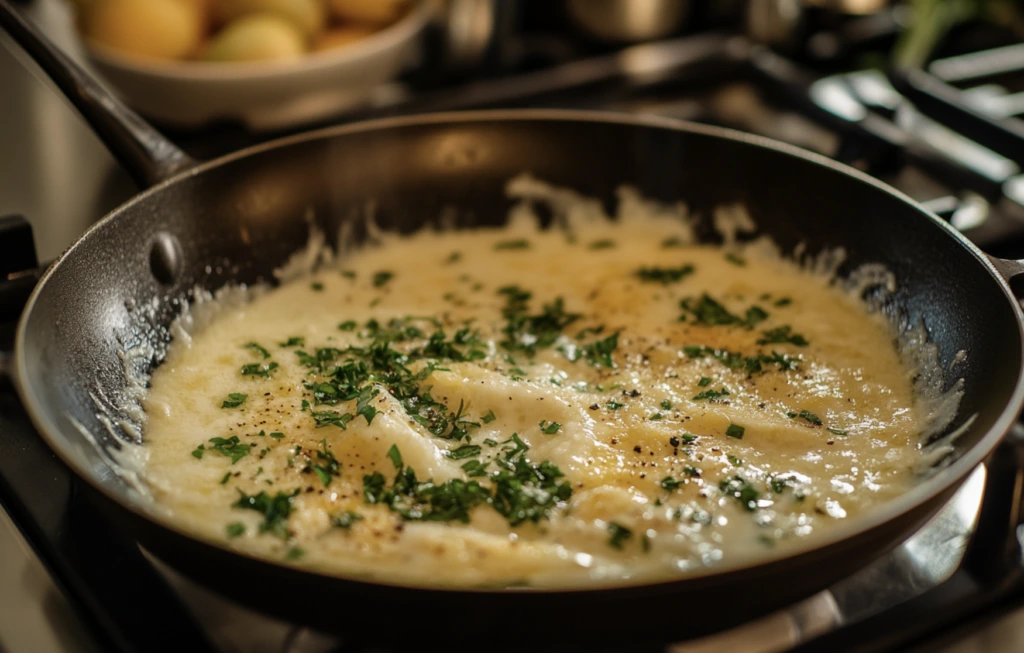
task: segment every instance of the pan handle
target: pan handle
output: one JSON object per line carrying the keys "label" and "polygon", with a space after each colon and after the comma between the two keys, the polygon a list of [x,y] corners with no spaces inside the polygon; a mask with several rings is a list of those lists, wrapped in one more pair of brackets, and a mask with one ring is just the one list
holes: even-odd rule
{"label": "pan handle", "polygon": [[1014,292],[1017,297],[1024,299],[1024,260],[1005,259],[989,255],[987,257],[994,267],[1000,276],[1004,279]]}
{"label": "pan handle", "polygon": [[90,124],[95,132],[130,174],[140,187],[147,188],[197,165],[196,161],[182,151],[118,99],[108,92],[90,75],[58,49],[5,0],[0,0],[0,25],[33,59]]}

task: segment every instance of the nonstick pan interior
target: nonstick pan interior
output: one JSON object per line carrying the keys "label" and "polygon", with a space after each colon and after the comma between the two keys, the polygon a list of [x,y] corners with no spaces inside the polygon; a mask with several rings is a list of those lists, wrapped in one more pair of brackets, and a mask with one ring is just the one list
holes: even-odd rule
{"label": "nonstick pan interior", "polygon": [[[563,112],[498,112],[391,120],[329,130],[258,148],[202,167],[149,190],[99,223],[48,272],[29,304],[19,332],[16,371],[25,406],[52,447],[97,490],[109,508],[153,550],[199,580],[269,611],[332,628],[339,624],[338,604],[357,610],[359,623],[373,623],[372,605],[413,606],[424,600],[453,601],[479,625],[501,619],[500,606],[528,612],[545,623],[614,603],[622,616],[593,626],[599,635],[636,627],[623,620],[665,607],[666,594],[684,607],[689,618],[663,625],[677,636],[709,631],[807,596],[858,568],[919,526],[997,442],[1019,408],[1022,349],[1019,309],[983,255],[916,205],[882,185],[838,165],[755,137],[679,123]],[[484,602],[479,594],[394,588],[329,578],[249,558],[194,539],[140,516],[146,511],[123,478],[112,472],[104,451],[131,446],[142,425],[121,407],[128,391],[120,352],[132,348],[153,353],[134,363],[145,368],[159,359],[169,339],[167,327],[196,286],[213,290],[230,282],[271,282],[273,270],[308,242],[310,217],[332,241],[344,221],[356,221],[370,211],[381,228],[409,232],[443,217],[461,227],[503,223],[511,204],[503,190],[509,179],[523,172],[604,200],[612,208],[615,188],[628,183],[658,201],[684,200],[704,221],[699,231],[711,239],[710,210],[725,203],[744,202],[759,228],[789,252],[802,243],[809,253],[841,246],[849,253],[841,272],[871,261],[885,263],[899,284],[891,300],[907,325],[924,321],[950,382],[963,377],[966,391],[953,429],[974,420],[957,442],[951,465],[898,501],[848,529],[846,538],[771,564],[642,588],[579,593],[494,592]],[[719,602],[743,593],[743,610],[723,610]],[[217,570],[235,580],[234,585],[217,580]],[[301,607],[288,598],[305,591]],[[960,350],[967,358],[953,365]]]}

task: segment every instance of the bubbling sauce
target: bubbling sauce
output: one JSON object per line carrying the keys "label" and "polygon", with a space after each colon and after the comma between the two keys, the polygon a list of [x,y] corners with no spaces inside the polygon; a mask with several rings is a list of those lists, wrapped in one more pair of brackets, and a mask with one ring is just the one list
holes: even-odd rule
{"label": "bubbling sauce", "polygon": [[145,479],[157,503],[182,528],[237,549],[328,573],[415,585],[576,587],[692,574],[778,555],[898,497],[912,485],[927,408],[914,394],[913,371],[900,358],[891,324],[831,281],[761,247],[691,245],[688,227],[676,218],[625,215],[619,221],[591,220],[570,235],[520,216],[505,227],[392,236],[340,258],[339,263],[220,312],[204,329],[175,338],[145,397]]}

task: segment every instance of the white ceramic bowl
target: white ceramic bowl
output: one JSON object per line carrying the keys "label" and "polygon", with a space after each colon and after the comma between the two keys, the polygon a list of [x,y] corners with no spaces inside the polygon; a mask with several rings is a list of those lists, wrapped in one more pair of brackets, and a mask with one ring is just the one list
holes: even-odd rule
{"label": "white ceramic bowl", "polygon": [[207,62],[166,62],[139,58],[89,42],[85,44],[87,54],[94,67],[127,102],[143,114],[165,124],[182,127],[197,127],[217,119],[237,119],[257,130],[276,129],[322,119],[364,103],[375,88],[395,77],[419,53],[420,37],[430,17],[429,3],[419,1],[402,19],[370,36],[339,48],[309,54],[288,62],[211,63]]}

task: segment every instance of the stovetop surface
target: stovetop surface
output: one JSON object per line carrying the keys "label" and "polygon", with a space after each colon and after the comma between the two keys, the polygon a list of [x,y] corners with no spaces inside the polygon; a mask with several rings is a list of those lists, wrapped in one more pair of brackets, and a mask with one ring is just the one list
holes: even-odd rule
{"label": "stovetop surface", "polygon": [[[1024,209],[1009,189],[1020,171],[1015,164],[950,136],[903,104],[880,72],[862,68],[823,70],[787,60],[732,33],[701,34],[594,56],[506,78],[486,79],[452,88],[394,96],[406,99],[374,109],[372,116],[467,108],[533,106],[603,109],[687,119],[749,131],[792,143],[859,167],[925,203],[990,253],[1015,257],[1024,255]],[[197,651],[363,651],[364,644],[342,641],[247,611],[176,575],[109,527],[32,429],[10,388],[0,388],[0,501],[42,559],[103,650],[140,651],[160,648]],[[706,641],[651,646],[651,651],[762,650],[829,651],[932,650],[952,646],[959,634],[1024,605],[1017,527],[1007,519],[1014,507],[990,499],[1004,489],[1009,497],[1020,455],[1009,443],[987,469],[981,467],[940,514],[904,545],[850,579],[782,613]],[[12,144],[9,155],[0,157],[0,213],[25,212],[36,228],[41,259],[50,260],[93,220],[133,194],[128,179],[48,86],[20,68],[23,58],[0,52],[0,85],[19,101],[1,108],[0,139]],[[207,158],[274,136],[222,125],[198,133],[171,133],[190,153]],[[974,92],[978,102],[1000,103],[1017,91],[1016,81],[994,85],[986,78],[987,88]],[[60,32],[60,17],[46,1],[35,9]],[[9,347],[14,324],[0,320],[0,351]],[[1024,440],[1023,427],[1010,440]]]}

